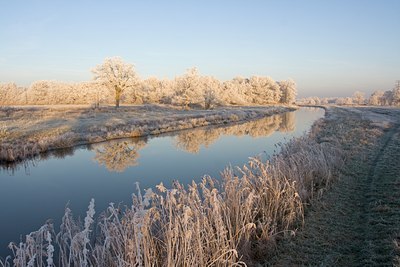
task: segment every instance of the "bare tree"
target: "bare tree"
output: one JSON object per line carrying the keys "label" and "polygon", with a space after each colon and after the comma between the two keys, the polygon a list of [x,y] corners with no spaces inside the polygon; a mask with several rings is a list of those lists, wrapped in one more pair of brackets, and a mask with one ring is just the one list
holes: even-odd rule
{"label": "bare tree", "polygon": [[[135,89],[138,85],[138,78],[136,73],[132,64],[125,63],[120,57],[115,57],[111,58],[106,58],[103,63],[95,67],[92,71],[94,75],[94,79],[104,85],[110,90],[115,90],[115,103],[116,107],[119,107],[122,93],[128,89]],[[131,93],[135,94],[135,91]],[[133,97],[136,98],[136,96]]]}

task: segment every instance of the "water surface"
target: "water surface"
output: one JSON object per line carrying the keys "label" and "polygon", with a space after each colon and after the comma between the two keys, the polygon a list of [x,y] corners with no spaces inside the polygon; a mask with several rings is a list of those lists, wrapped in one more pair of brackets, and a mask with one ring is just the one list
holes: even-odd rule
{"label": "water surface", "polygon": [[324,115],[324,110],[318,109],[302,108],[296,111],[273,116],[237,125],[229,125],[200,128],[145,138],[123,139],[70,149],[57,151],[42,156],[33,163],[16,166],[10,170],[0,169],[0,257],[4,257],[12,252],[6,248],[10,241],[19,242],[20,236],[36,230],[50,218],[57,227],[59,225],[67,202],[75,215],[83,218],[91,198],[95,198],[97,213],[103,211],[110,202],[126,204],[129,206],[131,195],[135,190],[135,182],[139,182],[141,188],[153,187],[161,182],[169,187],[174,179],[186,184],[194,180],[198,181],[206,174],[216,178],[227,165],[242,166],[247,162],[249,157],[260,156],[265,157],[274,153],[275,145],[279,142],[285,142],[293,137],[299,136],[309,129],[313,122]]}

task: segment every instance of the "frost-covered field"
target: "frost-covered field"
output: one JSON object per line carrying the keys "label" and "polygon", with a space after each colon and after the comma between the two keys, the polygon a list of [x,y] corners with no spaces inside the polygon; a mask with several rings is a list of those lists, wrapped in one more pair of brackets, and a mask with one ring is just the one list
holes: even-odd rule
{"label": "frost-covered field", "polygon": [[278,106],[256,107],[221,107],[211,110],[184,110],[169,106],[151,105],[125,106],[117,109],[110,106],[101,107],[96,109],[86,106],[69,106],[26,106],[4,107],[0,108],[0,161],[15,161],[24,159],[52,149],[69,147],[86,143],[94,143],[118,138],[135,137],[192,128],[207,125],[229,123],[254,119],[295,109],[293,108]]}

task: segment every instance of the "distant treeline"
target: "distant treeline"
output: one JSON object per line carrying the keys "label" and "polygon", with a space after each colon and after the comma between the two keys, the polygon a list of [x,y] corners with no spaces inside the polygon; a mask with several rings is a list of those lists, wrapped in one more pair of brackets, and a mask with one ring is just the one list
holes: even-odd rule
{"label": "distant treeline", "polygon": [[[156,103],[177,105],[198,106],[209,108],[216,105],[258,105],[284,103],[289,104],[295,103],[296,91],[296,83],[292,80],[276,81],[269,77],[255,76],[248,78],[237,77],[227,81],[221,81],[211,76],[201,76],[196,68],[191,68],[184,74],[173,79],[160,79],[153,77],[142,79],[135,77],[136,85],[126,89],[121,96],[121,102],[127,104]],[[0,105],[41,105],[64,104],[113,104],[115,100],[115,92],[100,82],[94,81],[71,83],[44,80],[34,82],[28,87],[21,87],[14,83],[0,84]]]}
{"label": "distant treeline", "polygon": [[365,97],[365,93],[358,91],[355,92],[352,97],[342,97],[338,98],[332,97],[327,98],[311,97],[300,99],[296,102],[297,104],[316,105],[326,104],[349,105],[363,105],[386,106],[400,106],[400,85],[397,83],[394,89],[385,91],[378,90],[373,92],[368,98]]}

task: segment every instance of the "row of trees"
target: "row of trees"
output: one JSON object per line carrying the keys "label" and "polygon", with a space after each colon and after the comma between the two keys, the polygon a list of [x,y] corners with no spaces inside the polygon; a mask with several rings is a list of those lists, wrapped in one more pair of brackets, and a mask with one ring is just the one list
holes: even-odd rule
{"label": "row of trees", "polygon": [[77,83],[67,83],[55,81],[38,81],[33,83],[27,88],[19,87],[14,83],[0,84],[0,104],[4,105],[25,104],[88,104],[115,103],[118,108],[121,102],[128,104],[153,103],[173,104],[185,107],[194,106],[200,106],[207,109],[217,105],[260,105],[281,103],[286,104],[293,104],[297,94],[295,82],[291,79],[278,82],[269,77],[253,76],[249,78],[237,77],[227,81],[220,81],[214,77],[200,75],[198,68],[192,68],[182,75],[171,80],[152,77],[145,79],[140,79],[135,70],[133,65],[126,63],[119,57],[105,59],[103,63],[95,67],[92,71],[94,75],[93,81]]}
{"label": "row of trees", "polygon": [[310,97],[301,99],[297,101],[298,104],[315,105],[333,104],[342,105],[363,105],[386,106],[400,106],[400,82],[398,82],[392,90],[383,91],[379,90],[375,91],[367,98],[365,97],[365,93],[357,91],[350,97],[332,98],[328,98]]}

